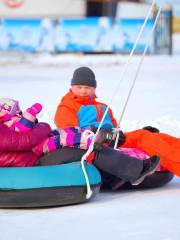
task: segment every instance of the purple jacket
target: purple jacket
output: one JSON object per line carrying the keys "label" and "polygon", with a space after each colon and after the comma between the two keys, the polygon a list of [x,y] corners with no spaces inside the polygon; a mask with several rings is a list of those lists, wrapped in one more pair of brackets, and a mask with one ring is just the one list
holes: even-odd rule
{"label": "purple jacket", "polygon": [[51,131],[51,129],[49,125],[45,123],[39,123],[30,131],[26,133],[22,133],[16,132],[12,130],[3,124],[1,122],[0,127],[0,166],[3,167],[24,166],[31,166],[35,165],[36,161],[39,156],[32,151],[33,146],[34,147],[44,139],[47,138]]}

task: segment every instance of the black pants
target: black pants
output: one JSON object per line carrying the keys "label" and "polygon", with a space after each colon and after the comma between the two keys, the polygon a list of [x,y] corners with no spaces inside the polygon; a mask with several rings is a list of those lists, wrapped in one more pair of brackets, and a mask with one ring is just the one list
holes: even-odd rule
{"label": "black pants", "polygon": [[[93,163],[100,171],[101,173],[101,170],[107,173],[117,177],[125,181],[133,181],[137,179],[140,175],[141,172],[143,168],[143,161],[140,161],[137,159],[124,154],[117,151],[108,147],[102,147],[102,151],[95,151],[95,157]],[[45,155],[38,160],[37,165],[54,165],[73,162],[82,160],[81,159],[81,158],[85,152],[84,150],[72,148],[61,148],[54,152]]]}

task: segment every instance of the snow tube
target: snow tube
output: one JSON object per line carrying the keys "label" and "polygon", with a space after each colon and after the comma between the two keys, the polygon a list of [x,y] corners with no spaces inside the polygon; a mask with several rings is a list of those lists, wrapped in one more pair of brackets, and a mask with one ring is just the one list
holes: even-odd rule
{"label": "snow tube", "polygon": [[112,189],[116,190],[127,189],[145,189],[161,187],[165,185],[171,181],[175,175],[168,171],[163,169],[164,170],[159,170],[157,171],[153,174],[145,178],[143,182],[140,184],[136,186],[134,186],[127,182],[122,184],[121,185],[121,180],[113,176],[110,176],[105,173],[103,173],[102,180],[103,183],[102,184],[101,189]]}
{"label": "snow tube", "polygon": [[[15,208],[38,207],[55,206],[73,204],[79,203],[87,201],[86,196],[86,184],[84,175],[82,171],[81,165],[80,161],[66,164],[50,166],[19,167],[0,168],[0,208]],[[97,169],[92,165],[87,164],[85,165],[91,186],[93,192],[92,197],[99,192],[100,187],[101,183],[101,177]]]}
{"label": "snow tube", "polygon": [[146,177],[144,181],[140,184],[136,186],[133,186],[128,183],[125,184],[121,187],[124,189],[145,189],[161,187],[165,185],[171,181],[173,179],[174,175],[168,171],[158,171],[156,172],[150,176]]}

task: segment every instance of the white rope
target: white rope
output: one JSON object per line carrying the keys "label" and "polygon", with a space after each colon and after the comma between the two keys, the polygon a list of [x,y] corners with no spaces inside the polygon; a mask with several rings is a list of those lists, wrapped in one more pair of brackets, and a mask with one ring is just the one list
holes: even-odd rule
{"label": "white rope", "polygon": [[102,126],[104,120],[111,105],[114,98],[118,92],[120,84],[123,80],[128,67],[129,63],[136,48],[138,42],[143,32],[149,18],[155,4],[155,0],[153,0],[147,15],[143,24],[139,32],[135,42],[129,56],[124,68],[124,70],[121,75],[117,86],[115,89],[114,93],[111,98],[109,103],[107,106],[100,123],[99,124],[99,125],[90,145],[86,153],[82,156],[81,163],[83,172],[86,180],[87,188],[87,193],[86,198],[88,199],[91,197],[92,193],[92,192],[90,188],[89,180],[84,166],[84,162],[89,155],[93,150],[94,146],[94,141],[99,133],[100,130]]}
{"label": "white rope", "polygon": [[[148,39],[145,46],[140,62],[139,62],[137,70],[133,81],[127,97],[126,101],[124,105],[123,110],[120,116],[118,123],[119,126],[121,122],[125,112],[128,103],[134,87],[138,76],[140,71],[146,54],[151,40],[151,38],[157,24],[157,22],[159,18],[162,8],[163,7],[160,7],[157,14],[152,28],[148,37]],[[119,131],[117,134],[115,143],[114,148],[115,150],[117,147],[119,135]]]}
{"label": "white rope", "polygon": [[153,1],[151,5],[147,15],[143,24],[139,32],[136,40],[131,51],[124,68],[124,70],[121,75],[117,87],[116,87],[114,92],[112,96],[108,105],[107,106],[103,116],[96,132],[95,137],[97,136],[99,132],[101,127],[102,127],[103,122],[112,103],[113,100],[117,93],[118,93],[120,84],[123,80],[126,72],[128,68],[129,63],[135,50],[137,46],[137,44],[144,30],[151,13],[152,13],[152,11],[155,5],[155,0],[153,0]]}
{"label": "white rope", "polygon": [[91,140],[92,140],[90,145],[88,149],[84,155],[82,156],[81,160],[81,164],[85,179],[86,183],[87,189],[86,199],[89,199],[92,195],[93,193],[91,189],[89,180],[85,167],[84,163],[87,158],[92,151],[93,151],[94,147],[94,142],[95,134],[90,130],[85,130],[83,133],[83,137],[86,138],[91,138]]}

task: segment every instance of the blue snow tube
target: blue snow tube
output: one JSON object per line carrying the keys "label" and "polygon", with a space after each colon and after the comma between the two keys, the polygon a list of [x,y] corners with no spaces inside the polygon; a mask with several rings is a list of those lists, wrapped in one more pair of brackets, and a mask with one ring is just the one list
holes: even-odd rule
{"label": "blue snow tube", "polygon": [[[22,167],[16,167],[0,168],[0,208],[17,208],[36,207],[55,206],[73,204],[79,203],[87,201],[86,196],[87,191],[86,188],[86,183],[84,175],[82,171],[81,165],[80,161],[66,164],[46,166]],[[92,165],[86,163],[85,166],[89,179],[91,186],[93,192],[92,197],[99,192],[100,187],[101,183],[101,177],[97,169]]]}

